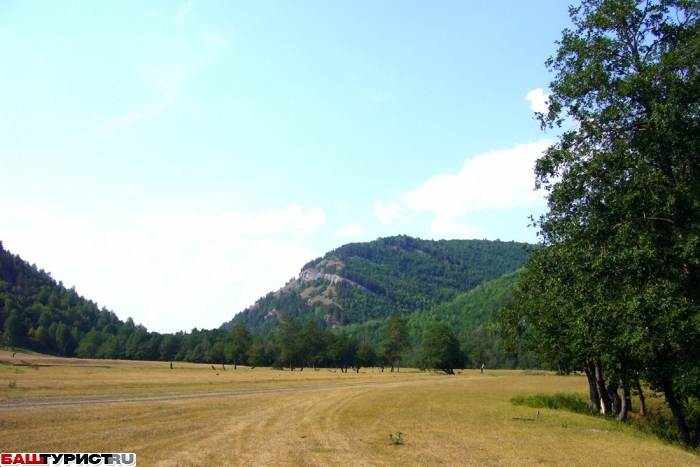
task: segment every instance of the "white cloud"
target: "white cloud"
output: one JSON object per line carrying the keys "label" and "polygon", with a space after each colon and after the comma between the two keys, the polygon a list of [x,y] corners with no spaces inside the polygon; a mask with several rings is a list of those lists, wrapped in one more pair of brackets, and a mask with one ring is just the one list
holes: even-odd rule
{"label": "white cloud", "polygon": [[397,202],[392,202],[388,205],[385,206],[382,202],[378,201],[375,204],[374,216],[379,219],[381,223],[386,224],[398,219],[402,218],[402,213],[405,209]]}
{"label": "white cloud", "polygon": [[386,224],[399,219],[404,220],[408,219],[411,212],[421,214],[425,213],[434,215],[431,224],[431,231],[435,236],[443,238],[484,238],[485,230],[479,226],[466,226],[459,222],[460,218],[470,213],[487,210],[500,211],[515,208],[535,206],[542,201],[543,194],[534,190],[534,178],[533,171],[535,162],[551,143],[547,140],[534,143],[517,145],[514,149],[495,151],[467,159],[461,171],[456,174],[441,174],[427,181],[420,187],[408,193],[401,195],[401,203],[395,201],[385,206],[380,201],[376,203],[374,215]]}
{"label": "white cloud", "polygon": [[538,88],[527,93],[526,100],[530,101],[531,105],[531,109],[535,112],[546,113],[548,110],[548,104],[549,94],[545,94],[542,88]]}
{"label": "white cloud", "polygon": [[325,215],[317,206],[306,210],[292,203],[286,208],[255,214],[233,210],[214,216],[204,216],[194,211],[178,212],[174,209],[145,211],[128,224],[108,232],[95,223],[84,223],[79,220],[57,219],[47,214],[19,210],[11,207],[0,207],[0,223],[3,227],[4,247],[50,272],[68,286],[75,285],[79,293],[113,310],[123,319],[130,316],[150,329],[163,332],[196,327],[216,327],[269,291],[275,289],[299,271],[299,267],[315,255],[307,244],[309,235],[325,222]]}
{"label": "white cloud", "polygon": [[53,224],[57,223],[59,224],[64,223],[60,217],[40,211],[9,206],[0,206],[0,218],[13,218],[25,220],[41,222]]}
{"label": "white cloud", "polygon": [[345,227],[335,231],[334,236],[342,238],[358,236],[364,231],[364,227],[361,225],[351,225],[346,227]]}

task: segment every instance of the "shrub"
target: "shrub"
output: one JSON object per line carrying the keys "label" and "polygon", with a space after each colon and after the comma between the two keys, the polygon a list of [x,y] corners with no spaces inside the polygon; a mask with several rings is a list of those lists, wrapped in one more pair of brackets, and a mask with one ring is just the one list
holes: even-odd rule
{"label": "shrub", "polygon": [[389,434],[390,442],[393,445],[403,445],[404,443],[402,436],[402,432],[398,431],[397,430],[397,434],[396,438],[392,433]]}

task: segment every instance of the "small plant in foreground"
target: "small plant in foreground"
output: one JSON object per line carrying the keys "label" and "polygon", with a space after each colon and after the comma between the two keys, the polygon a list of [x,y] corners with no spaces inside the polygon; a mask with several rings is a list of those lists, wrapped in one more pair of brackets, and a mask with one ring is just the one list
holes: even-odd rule
{"label": "small plant in foreground", "polygon": [[389,434],[390,442],[393,445],[403,445],[404,443],[402,436],[402,432],[398,431],[397,430],[397,435],[395,436],[391,433]]}
{"label": "small plant in foreground", "polygon": [[10,380],[8,386],[11,390],[12,389],[16,388],[16,380]]}

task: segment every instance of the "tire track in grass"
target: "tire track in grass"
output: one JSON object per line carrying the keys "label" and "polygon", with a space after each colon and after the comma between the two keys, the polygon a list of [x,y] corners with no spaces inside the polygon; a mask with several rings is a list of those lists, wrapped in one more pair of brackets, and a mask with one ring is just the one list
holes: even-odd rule
{"label": "tire track in grass", "polygon": [[326,391],[340,389],[386,387],[445,382],[441,379],[419,379],[410,381],[388,382],[345,383],[323,386],[302,386],[279,388],[249,389],[209,392],[157,395],[121,396],[117,397],[111,396],[76,398],[55,398],[36,400],[29,400],[25,399],[0,401],[0,410],[13,409],[42,408],[55,408],[68,406],[91,405],[89,406],[125,403],[180,401],[191,401],[262,395]]}

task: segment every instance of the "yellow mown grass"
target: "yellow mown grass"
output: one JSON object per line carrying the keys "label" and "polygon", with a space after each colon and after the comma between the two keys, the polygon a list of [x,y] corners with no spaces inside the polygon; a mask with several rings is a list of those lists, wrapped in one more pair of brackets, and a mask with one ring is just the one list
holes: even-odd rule
{"label": "yellow mown grass", "polygon": [[[545,392],[586,392],[585,377],[530,376],[518,371],[466,371],[453,377],[407,369],[394,373],[365,370],[359,374],[307,369],[299,373],[266,368],[212,369],[210,365],[180,364],[170,371],[168,362],[82,361],[25,354],[0,352],[0,360],[41,364],[37,369],[0,364],[0,449],[4,452],[136,452],[139,466],[314,465],[402,466],[419,465],[501,465],[700,466],[700,457],[615,422],[566,412],[542,409],[537,422],[512,420],[516,417],[533,418],[536,410],[510,404],[510,397]],[[402,431],[405,445],[391,446],[388,434]],[[137,400],[147,396],[164,397],[156,400]],[[17,381],[15,389],[8,388],[9,380]],[[31,405],[49,401],[51,405]]]}

